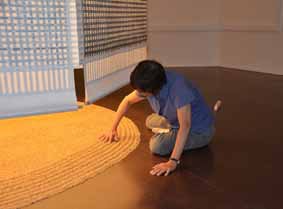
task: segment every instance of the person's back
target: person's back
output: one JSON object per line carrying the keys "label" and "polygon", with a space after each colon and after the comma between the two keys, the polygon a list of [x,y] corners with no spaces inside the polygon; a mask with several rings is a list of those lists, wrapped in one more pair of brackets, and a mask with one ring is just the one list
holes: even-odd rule
{"label": "person's back", "polygon": [[214,117],[211,109],[206,103],[198,88],[189,80],[182,75],[174,71],[165,71],[167,80],[166,84],[161,89],[158,94],[147,97],[151,106],[156,113],[165,117],[169,122],[172,128],[178,128],[179,124],[176,112],[177,109],[186,104],[191,104],[191,115],[192,119],[191,126],[191,131],[196,132],[202,132],[207,130],[213,125],[214,121]]}

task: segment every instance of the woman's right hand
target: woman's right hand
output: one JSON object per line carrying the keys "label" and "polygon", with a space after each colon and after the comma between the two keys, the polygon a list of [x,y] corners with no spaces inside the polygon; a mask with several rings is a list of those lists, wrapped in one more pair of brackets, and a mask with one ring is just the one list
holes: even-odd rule
{"label": "woman's right hand", "polygon": [[99,137],[99,139],[106,143],[110,143],[116,141],[116,142],[120,140],[119,139],[118,134],[116,130],[111,130],[103,134]]}

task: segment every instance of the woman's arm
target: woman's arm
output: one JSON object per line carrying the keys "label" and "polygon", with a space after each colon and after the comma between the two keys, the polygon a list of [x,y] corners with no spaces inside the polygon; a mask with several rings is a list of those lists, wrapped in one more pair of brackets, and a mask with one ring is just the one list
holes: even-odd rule
{"label": "woman's arm", "polygon": [[177,109],[177,113],[179,124],[180,126],[178,131],[175,145],[173,151],[171,155],[171,158],[180,159],[182,153],[187,140],[191,125],[191,105],[187,105]]}
{"label": "woman's arm", "polygon": [[132,105],[145,99],[144,97],[140,97],[135,89],[133,92],[125,97],[124,98],[120,104],[116,112],[115,118],[113,122],[111,130],[117,130],[117,128],[122,118],[128,110],[130,107]]}
{"label": "woman's arm", "polygon": [[[171,158],[176,158],[174,159],[179,160],[183,151],[185,145],[187,140],[191,125],[191,105],[187,105],[177,109],[177,114],[180,127],[179,128],[175,144],[173,151],[171,155]],[[169,175],[169,173],[175,170],[177,166],[176,162],[172,160],[169,160],[169,161],[155,165],[150,172],[152,174],[150,175],[155,175],[159,176],[163,174],[165,174],[165,176]]]}
{"label": "woman's arm", "polygon": [[119,140],[117,132],[117,127],[118,127],[121,120],[127,111],[130,107],[132,105],[145,99],[144,97],[140,97],[137,92],[136,90],[134,91],[125,97],[124,98],[120,104],[116,112],[114,120],[110,129],[107,133],[102,134],[99,138],[100,139],[105,142],[112,142],[113,140],[117,141]]}

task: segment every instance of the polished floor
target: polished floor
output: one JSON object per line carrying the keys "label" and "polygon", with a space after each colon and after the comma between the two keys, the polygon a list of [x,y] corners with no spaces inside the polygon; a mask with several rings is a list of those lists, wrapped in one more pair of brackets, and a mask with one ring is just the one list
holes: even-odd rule
{"label": "polished floor", "polygon": [[[37,203],[26,208],[33,209],[179,209],[283,209],[283,168],[282,164],[283,146],[283,76],[279,76],[221,68],[210,67],[212,68],[174,68],[192,80],[199,86],[210,106],[219,98],[223,100],[223,108],[217,115],[217,121],[216,125],[217,131],[213,141],[208,147],[201,149],[184,153],[181,165],[173,174],[167,177],[159,177],[151,176],[149,172],[152,166],[168,159],[151,155],[148,148],[148,143],[152,133],[144,127],[145,117],[152,112],[146,101],[133,106],[127,114],[137,125],[141,132],[142,141],[139,147],[123,161],[94,178],[63,193]],[[123,97],[133,90],[127,86],[94,103],[103,106],[115,110]]]}

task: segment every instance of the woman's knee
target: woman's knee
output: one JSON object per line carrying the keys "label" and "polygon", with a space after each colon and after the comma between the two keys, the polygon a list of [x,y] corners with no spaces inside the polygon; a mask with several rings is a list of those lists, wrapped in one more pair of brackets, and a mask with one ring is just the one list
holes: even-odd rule
{"label": "woman's knee", "polygon": [[145,124],[148,129],[159,128],[169,128],[170,126],[165,118],[157,114],[154,113],[150,115],[146,118]]}

